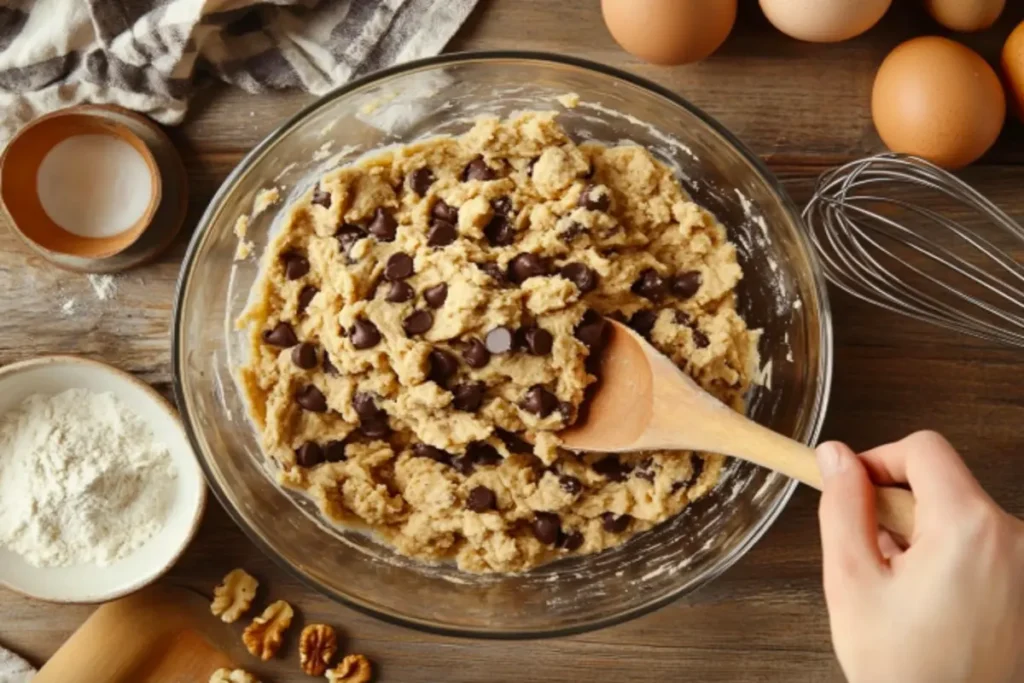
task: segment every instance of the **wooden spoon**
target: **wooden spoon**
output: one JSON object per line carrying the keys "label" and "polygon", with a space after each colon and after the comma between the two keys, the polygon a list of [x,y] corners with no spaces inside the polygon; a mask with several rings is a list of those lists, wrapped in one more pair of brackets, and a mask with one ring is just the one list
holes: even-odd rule
{"label": "wooden spoon", "polygon": [[[719,453],[739,458],[779,472],[820,490],[822,484],[813,449],[761,426],[731,409],[706,392],[675,365],[629,328],[610,320],[609,342],[602,357],[600,387],[591,400],[586,420],[560,433],[565,446],[573,450],[614,453],[647,450],[688,450]],[[913,530],[915,501],[910,490],[893,487],[876,487],[877,512],[879,524],[905,540],[910,539]]]}

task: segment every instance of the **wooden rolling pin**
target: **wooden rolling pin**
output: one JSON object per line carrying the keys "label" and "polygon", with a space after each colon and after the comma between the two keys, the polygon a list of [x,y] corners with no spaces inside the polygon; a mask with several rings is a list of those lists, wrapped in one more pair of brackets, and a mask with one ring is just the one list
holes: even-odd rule
{"label": "wooden rolling pin", "polygon": [[99,607],[45,665],[34,679],[36,683],[206,683],[214,671],[222,667],[232,668],[253,661],[240,641],[240,630],[223,623],[210,613],[209,599],[190,590],[166,585],[157,585]]}

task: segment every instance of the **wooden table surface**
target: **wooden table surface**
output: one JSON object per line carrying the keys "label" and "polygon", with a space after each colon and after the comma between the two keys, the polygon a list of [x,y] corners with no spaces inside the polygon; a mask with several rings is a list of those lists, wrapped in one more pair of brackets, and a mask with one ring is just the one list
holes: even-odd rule
{"label": "wooden table surface", "polygon": [[[652,680],[821,682],[842,680],[831,650],[821,588],[815,493],[802,488],[764,539],[721,578],[691,598],[624,625],[570,638],[522,642],[482,642],[434,636],[391,625],[327,601],[297,582],[260,553],[212,499],[199,535],[169,578],[208,592],[226,571],[241,564],[260,577],[273,596],[288,599],[310,618],[326,619],[344,630],[350,651],[366,653],[379,664],[379,681],[648,681]],[[672,68],[644,65],[620,50],[605,31],[596,0],[557,4],[546,0],[485,0],[448,49],[531,49],[571,54],[628,69],[677,91],[721,121],[771,164],[798,203],[805,202],[814,178],[827,166],[882,149],[869,118],[869,94],[874,71],[889,49],[905,38],[939,31],[912,3],[897,3],[880,25],[863,37],[838,45],[800,44],[772,30],[752,2],[745,2],[737,27],[723,49],[703,64]],[[312,98],[296,93],[255,96],[214,86],[197,96],[187,122],[170,133],[185,157],[193,192],[188,227],[160,262],[117,276],[115,294],[101,301],[86,277],[58,271],[25,251],[7,230],[0,230],[0,282],[5,320],[0,329],[0,365],[47,353],[73,353],[113,362],[170,395],[170,314],[177,270],[195,221],[227,173],[255,143]],[[836,341],[835,373],[829,417],[823,434],[864,448],[933,426],[946,433],[996,500],[1016,515],[1024,514],[1020,425],[1024,423],[1024,386],[1020,380],[1022,353],[944,332],[880,311],[835,292],[832,299]],[[89,614],[92,608],[44,604],[0,589],[0,641],[40,665]],[[1024,220],[1024,125],[1014,120],[989,155],[963,175],[1019,220]],[[990,31],[963,39],[991,59],[1024,11],[1018,4]],[[287,680],[308,680],[297,669]]]}

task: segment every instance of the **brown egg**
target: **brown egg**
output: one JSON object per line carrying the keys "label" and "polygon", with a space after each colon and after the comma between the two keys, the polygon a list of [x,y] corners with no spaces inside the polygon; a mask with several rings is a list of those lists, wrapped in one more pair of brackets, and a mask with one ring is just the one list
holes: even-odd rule
{"label": "brown egg", "polygon": [[1004,123],[1006,106],[1005,95],[995,71],[976,53],[959,43],[940,37],[920,37],[902,43],[887,56],[876,74],[872,95],[872,114],[875,125],[883,141],[892,151],[920,156],[946,168],[958,168],[971,163],[984,154],[996,140]]}
{"label": "brown egg", "polygon": [[925,4],[928,11],[935,20],[948,29],[963,32],[973,32],[983,30],[992,26],[999,17],[1005,6],[1005,0],[925,0]]}
{"label": "brown egg", "polygon": [[892,0],[760,0],[761,9],[770,22],[780,31],[796,39],[811,42],[836,42],[846,40],[866,31],[876,24],[889,8]]}
{"label": "brown egg", "polygon": [[1021,22],[1010,35],[1004,45],[1001,56],[1001,66],[1005,79],[1008,95],[1017,116],[1024,122],[1024,22]]}
{"label": "brown egg", "polygon": [[603,17],[610,32],[622,48],[639,58],[655,64],[674,65],[696,62],[707,57],[720,47],[730,33],[736,18],[737,0],[602,0]]}

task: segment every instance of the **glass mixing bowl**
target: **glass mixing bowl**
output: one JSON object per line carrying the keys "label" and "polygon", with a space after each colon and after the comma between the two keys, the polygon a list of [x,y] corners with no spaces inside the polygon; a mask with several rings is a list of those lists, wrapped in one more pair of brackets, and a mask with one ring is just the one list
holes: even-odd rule
{"label": "glass mixing bowl", "polygon": [[[285,207],[323,172],[380,147],[467,129],[476,115],[559,109],[561,124],[577,139],[640,143],[673,167],[694,198],[717,215],[737,245],[745,276],[739,294],[741,312],[752,328],[761,328],[762,379],[749,396],[748,415],[764,425],[808,444],[816,440],[823,419],[832,368],[831,326],[824,284],[797,211],[775,178],[751,152],[720,125],[679,96],[641,78],[597,64],[554,55],[522,53],[449,54],[385,70],[341,87],[299,113],[258,145],[231,174],[208,207],[188,250],[179,280],[173,334],[174,387],[184,423],[213,490],[228,511],[259,547],[316,589],[344,603],[390,621],[443,633],[480,637],[536,637],[584,631],[638,616],[699,588],[731,566],[762,536],[784,507],[796,484],[783,476],[740,462],[731,462],[719,487],[675,518],[613,550],[596,555],[569,558],[517,575],[467,575],[448,565],[428,566],[401,556],[364,534],[324,524],[311,502],[274,484],[232,373],[244,356],[246,341],[233,322],[245,305],[259,266],[252,260],[234,263],[236,218],[250,212],[261,188],[282,187],[283,203],[253,219],[247,234],[260,254]],[[555,99],[573,91],[582,100],[572,109]]]}

